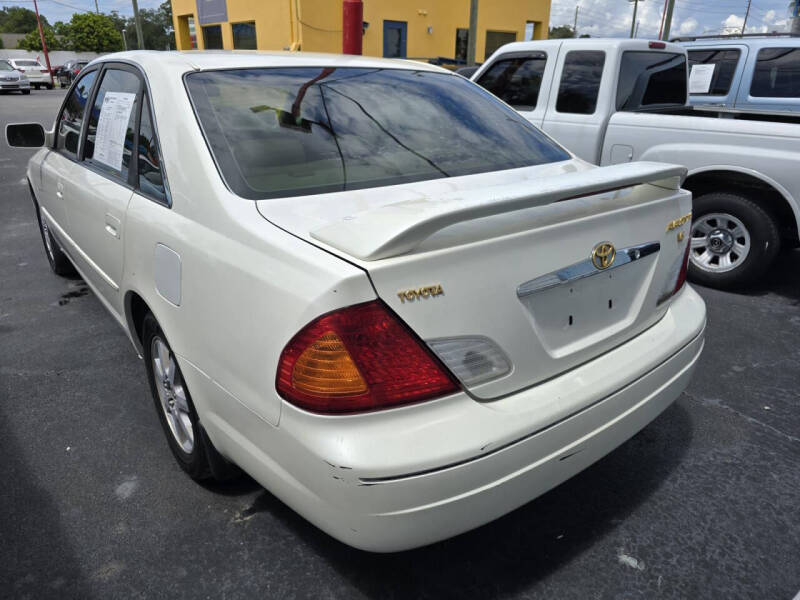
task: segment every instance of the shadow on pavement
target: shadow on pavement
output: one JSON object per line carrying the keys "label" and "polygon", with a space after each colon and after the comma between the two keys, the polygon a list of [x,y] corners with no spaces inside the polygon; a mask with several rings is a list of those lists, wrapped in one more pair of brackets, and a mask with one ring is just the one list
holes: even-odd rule
{"label": "shadow on pavement", "polygon": [[265,490],[253,505],[253,512],[267,511],[280,520],[342,575],[369,597],[433,597],[458,595],[465,597],[504,596],[528,587],[592,545],[623,520],[658,489],[670,472],[680,464],[692,438],[692,425],[686,409],[674,403],[656,421],[602,460],[548,493],[500,519],[460,536],[424,548],[396,554],[373,554],[351,548],[324,534]]}
{"label": "shadow on pavement", "polygon": [[3,597],[58,598],[78,598],[87,599],[91,597],[90,587],[79,567],[75,552],[61,527],[62,515],[48,491],[39,486],[30,475],[24,453],[15,442],[13,434],[4,417],[0,412],[0,478],[4,483],[4,489],[0,496],[0,537],[3,553],[0,563],[0,578]]}

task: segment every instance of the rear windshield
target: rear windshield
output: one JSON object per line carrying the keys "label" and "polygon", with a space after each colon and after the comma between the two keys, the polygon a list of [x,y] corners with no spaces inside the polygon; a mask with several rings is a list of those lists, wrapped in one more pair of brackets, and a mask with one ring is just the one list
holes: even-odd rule
{"label": "rear windshield", "polygon": [[523,118],[480,87],[457,75],[396,69],[322,68],[304,67],[214,71],[188,74],[185,81],[209,147],[228,186],[241,197],[259,199],[334,192],[494,171],[567,160],[568,154]]}
{"label": "rear windshield", "polygon": [[4,61],[0,61],[0,70],[14,70],[12,66]]}
{"label": "rear windshield", "polygon": [[41,66],[37,61],[33,60],[15,60],[15,64],[19,66]]}
{"label": "rear windshield", "polygon": [[617,95],[617,110],[632,111],[647,107],[652,108],[668,105],[684,105],[687,100],[687,66],[686,57],[682,54],[641,51],[625,51],[622,57]]}

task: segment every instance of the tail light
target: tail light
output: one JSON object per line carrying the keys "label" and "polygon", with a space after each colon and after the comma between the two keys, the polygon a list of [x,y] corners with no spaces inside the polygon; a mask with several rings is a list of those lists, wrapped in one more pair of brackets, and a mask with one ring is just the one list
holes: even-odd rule
{"label": "tail light", "polygon": [[679,292],[686,282],[691,244],[691,236],[689,236],[684,253],[673,264],[669,271],[664,289],[657,303],[661,304]]}
{"label": "tail light", "polygon": [[459,389],[453,377],[438,360],[408,328],[381,301],[372,301],[328,313],[311,322],[292,338],[282,352],[278,366],[276,386],[280,395],[288,401],[309,411],[323,413],[341,413],[374,410],[423,401],[455,392]]}

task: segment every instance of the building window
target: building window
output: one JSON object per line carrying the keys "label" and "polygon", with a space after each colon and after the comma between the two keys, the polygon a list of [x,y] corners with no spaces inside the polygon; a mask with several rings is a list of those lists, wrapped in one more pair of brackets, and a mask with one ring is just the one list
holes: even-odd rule
{"label": "building window", "polygon": [[569,51],[565,58],[557,100],[556,111],[562,113],[591,114],[595,113],[605,59],[605,53],[601,51]]}
{"label": "building window", "polygon": [[178,48],[180,50],[191,49],[197,49],[197,43],[194,17],[189,15],[178,16],[178,31],[176,32],[176,36],[179,43]]}
{"label": "building window", "polygon": [[238,49],[253,50],[257,49],[255,22],[247,22],[243,23],[236,23],[232,24],[233,40],[233,45],[234,49]]}
{"label": "building window", "polygon": [[454,58],[458,61],[463,61],[465,64],[467,60],[468,43],[469,35],[469,30],[465,28],[459,28],[456,30],[455,53]]}
{"label": "building window", "polygon": [[204,45],[205,50],[219,49],[223,49],[221,25],[202,26]]}
{"label": "building window", "polygon": [[485,59],[488,59],[497,49],[506,44],[516,41],[516,32],[487,31],[485,47]]}

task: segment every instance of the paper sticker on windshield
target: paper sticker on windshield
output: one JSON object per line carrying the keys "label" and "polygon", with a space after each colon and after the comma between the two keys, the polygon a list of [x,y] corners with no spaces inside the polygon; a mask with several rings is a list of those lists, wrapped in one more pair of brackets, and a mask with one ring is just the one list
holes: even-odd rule
{"label": "paper sticker on windshield", "polygon": [[93,159],[109,166],[121,172],[125,139],[131,112],[136,97],[135,93],[113,92],[106,92],[101,109],[95,137]]}
{"label": "paper sticker on windshield", "polygon": [[709,92],[716,64],[697,64],[692,66],[689,78],[689,94],[705,94]]}

